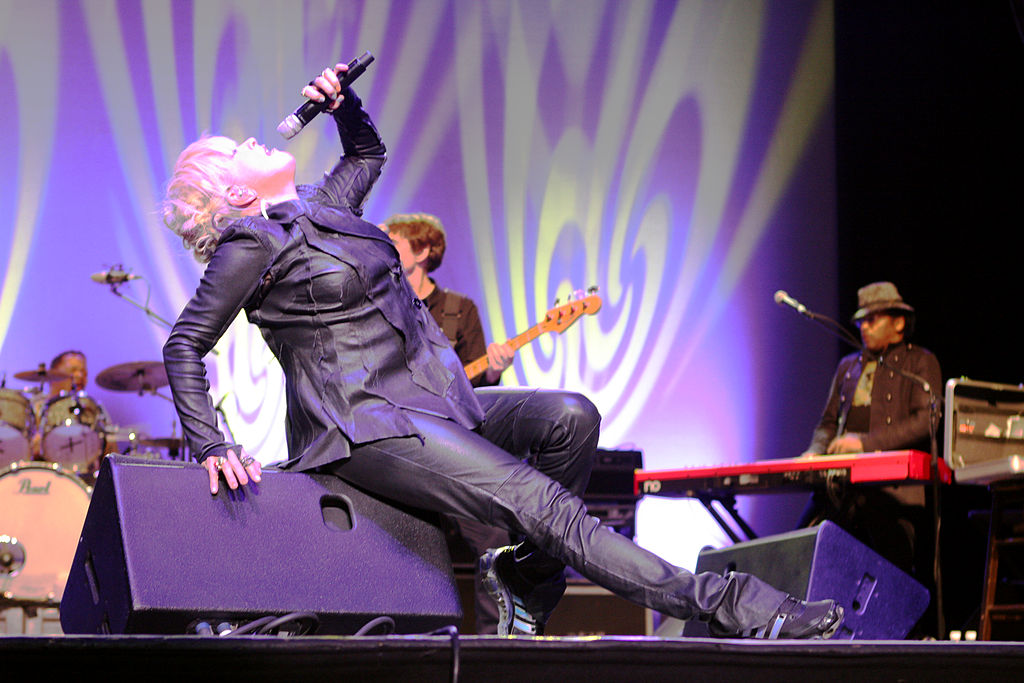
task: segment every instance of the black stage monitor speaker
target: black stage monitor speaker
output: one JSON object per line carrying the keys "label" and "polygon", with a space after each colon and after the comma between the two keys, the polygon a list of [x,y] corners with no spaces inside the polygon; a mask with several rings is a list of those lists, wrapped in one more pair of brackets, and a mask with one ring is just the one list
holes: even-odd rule
{"label": "black stage monitor speaker", "polygon": [[[927,609],[930,598],[928,590],[917,581],[833,523],[827,521],[818,526],[744,542],[720,549],[705,549],[699,553],[696,570],[717,572],[738,571],[754,574],[779,589],[806,600],[836,599],[845,609],[844,624],[833,638],[848,639],[903,639]],[[706,624],[688,621],[683,632],[687,636],[708,636]]]}
{"label": "black stage monitor speaker", "polygon": [[170,463],[108,455],[102,464],[63,596],[59,617],[65,633],[128,633],[173,634],[194,633],[197,622],[244,624],[263,617],[310,611],[318,616],[320,634],[352,634],[378,616],[390,616],[398,633],[424,633],[461,622],[461,608],[444,537],[430,516],[393,507],[331,476],[265,470],[262,482],[231,492],[223,482],[217,496],[209,495],[207,470],[198,464]]}

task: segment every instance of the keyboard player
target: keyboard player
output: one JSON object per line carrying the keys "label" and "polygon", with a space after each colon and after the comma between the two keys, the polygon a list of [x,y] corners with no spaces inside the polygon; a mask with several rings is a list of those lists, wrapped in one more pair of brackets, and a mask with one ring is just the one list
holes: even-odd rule
{"label": "keyboard player", "polygon": [[[891,282],[875,282],[858,289],[858,307],[852,321],[859,329],[864,349],[842,358],[833,378],[829,398],[804,456],[912,449],[931,452],[931,399],[919,383],[900,371],[925,379],[935,392],[941,390],[942,378],[938,359],[929,351],[908,341],[914,327],[915,313]],[[925,487],[918,485],[880,487],[859,487],[815,492],[801,519],[800,526],[809,526],[825,519],[834,521],[877,552],[926,585],[932,585],[932,532],[925,504]]]}

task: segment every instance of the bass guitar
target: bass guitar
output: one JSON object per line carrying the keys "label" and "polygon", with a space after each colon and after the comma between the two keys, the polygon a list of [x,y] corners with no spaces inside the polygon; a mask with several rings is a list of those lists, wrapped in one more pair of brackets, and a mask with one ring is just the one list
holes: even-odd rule
{"label": "bass guitar", "polygon": [[[546,332],[555,332],[562,333],[583,315],[593,315],[600,310],[602,303],[601,297],[596,294],[592,294],[585,297],[553,308],[548,311],[542,321],[508,341],[513,350],[517,350]],[[468,378],[472,380],[487,370],[488,366],[488,359],[485,355],[467,364],[464,368]]]}

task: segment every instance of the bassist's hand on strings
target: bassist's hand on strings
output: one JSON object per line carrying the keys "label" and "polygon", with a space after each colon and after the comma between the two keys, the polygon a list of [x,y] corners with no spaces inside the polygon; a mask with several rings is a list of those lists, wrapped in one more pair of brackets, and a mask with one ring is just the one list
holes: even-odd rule
{"label": "bassist's hand on strings", "polygon": [[486,371],[486,378],[488,382],[496,382],[502,373],[513,363],[515,352],[509,343],[500,344],[496,342],[492,342],[487,349],[488,367]]}

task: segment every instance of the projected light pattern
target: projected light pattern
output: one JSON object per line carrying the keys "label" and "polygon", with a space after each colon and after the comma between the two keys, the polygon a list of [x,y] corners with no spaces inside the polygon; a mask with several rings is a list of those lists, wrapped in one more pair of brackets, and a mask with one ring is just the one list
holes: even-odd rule
{"label": "projected light pattern", "polygon": [[[31,367],[65,347],[86,348],[94,372],[119,362],[158,358],[167,332],[84,280],[89,273],[120,262],[147,277],[156,313],[174,319],[202,272],[160,222],[157,205],[179,149],[206,130],[242,139],[252,134],[297,156],[299,180],[316,178],[340,153],[331,124],[318,120],[288,144],[273,132],[279,120],[299,103],[300,86],[325,66],[371,49],[377,59],[356,86],[389,146],[389,162],[365,209],[373,223],[397,212],[424,211],[438,214],[450,232],[449,249],[437,280],[478,300],[489,339],[506,339],[529,327],[571,291],[597,285],[605,307],[559,336],[545,336],[521,350],[505,383],[572,388],[591,396],[603,413],[602,444],[632,443],[643,449],[649,468],[751,460],[772,439],[761,419],[772,330],[751,301],[770,301],[761,284],[812,259],[833,258],[832,218],[817,216],[795,190],[812,178],[831,178],[831,157],[814,146],[828,140],[832,85],[832,2],[781,0],[773,2],[452,0],[337,2],[126,1],[106,0],[25,3],[0,0],[0,143],[0,218],[6,228],[1,244],[0,351],[4,372]],[[283,458],[283,378],[257,331],[239,318],[209,358],[213,400],[221,400],[234,436],[265,463]],[[174,419],[168,406],[105,394],[119,423],[149,423],[158,434]],[[814,246],[787,263],[764,260],[765,243],[798,243],[812,230]],[[39,284],[75,295],[53,298]]]}

